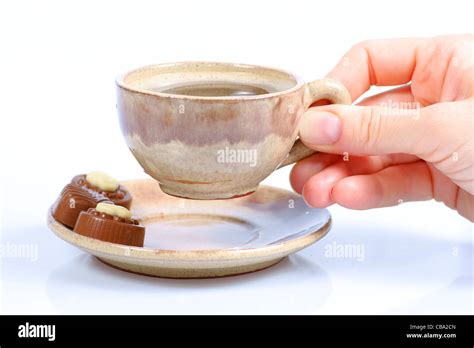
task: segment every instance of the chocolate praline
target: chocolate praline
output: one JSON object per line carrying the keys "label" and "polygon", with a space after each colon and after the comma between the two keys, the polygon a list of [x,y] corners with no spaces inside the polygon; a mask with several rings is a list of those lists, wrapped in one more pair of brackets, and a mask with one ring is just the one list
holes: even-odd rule
{"label": "chocolate praline", "polygon": [[74,227],[74,231],[79,234],[92,238],[114,243],[132,246],[143,247],[145,234],[145,228],[139,224],[138,220],[123,218],[97,211],[95,208],[91,208],[86,211],[81,212]]}
{"label": "chocolate praline", "polygon": [[86,179],[86,174],[75,175],[71,181],[71,183],[93,190],[105,196],[110,200],[116,204],[124,207],[130,209],[132,201],[132,197],[130,193],[123,185],[119,185],[115,191],[106,191],[102,190],[97,187],[90,184]]}
{"label": "chocolate praline", "polygon": [[67,184],[61,192],[52,208],[52,215],[56,220],[70,228],[74,227],[80,213],[94,207],[101,202],[108,202],[112,203],[107,197],[93,190],[87,190],[74,184]]}

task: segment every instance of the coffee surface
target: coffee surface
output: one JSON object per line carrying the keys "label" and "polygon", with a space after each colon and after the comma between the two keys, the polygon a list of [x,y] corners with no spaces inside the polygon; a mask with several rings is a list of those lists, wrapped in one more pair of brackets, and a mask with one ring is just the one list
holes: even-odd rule
{"label": "coffee surface", "polygon": [[223,82],[202,82],[200,83],[195,83],[170,87],[164,89],[156,88],[152,89],[152,90],[163,93],[180,95],[193,96],[214,97],[229,96],[247,96],[267,94],[273,92],[261,87],[248,84],[242,84]]}

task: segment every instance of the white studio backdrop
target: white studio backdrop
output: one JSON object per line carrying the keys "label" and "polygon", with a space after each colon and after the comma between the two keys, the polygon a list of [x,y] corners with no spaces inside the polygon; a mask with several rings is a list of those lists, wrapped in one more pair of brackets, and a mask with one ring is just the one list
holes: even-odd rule
{"label": "white studio backdrop", "polygon": [[[64,184],[75,174],[95,170],[103,170],[120,179],[128,179],[145,176],[123,141],[116,116],[114,79],[120,73],[145,64],[186,60],[206,60],[251,63],[277,67],[292,71],[307,81],[323,77],[353,44],[365,39],[434,35],[473,32],[471,1],[280,1],[241,0],[237,1],[87,1],[21,1],[0,2],[0,141],[1,149],[0,224],[3,240],[14,240],[14,233],[20,233],[23,241],[31,240],[41,245],[54,239],[45,232],[45,212]],[[458,243],[469,249],[466,233],[472,232],[472,225],[438,203],[426,202],[367,212],[355,212],[336,207],[330,208],[336,220],[356,229],[366,230],[383,221],[393,221],[395,228],[405,229],[405,233],[422,230],[451,249]],[[336,291],[338,300],[332,299],[322,312],[333,313],[380,313],[394,308],[383,304],[386,298],[374,296],[365,302],[354,295],[366,293],[375,280],[369,279],[350,296],[342,290]],[[18,283],[20,278],[5,270],[2,274],[0,311],[46,313],[59,311],[45,298],[20,303],[17,297],[28,292],[7,284]],[[49,276],[26,266],[21,268],[30,278],[24,285],[44,293],[43,281]],[[265,183],[288,188],[288,168],[273,174]],[[55,241],[55,248],[72,252],[60,241]],[[47,266],[60,261],[52,260],[44,263],[43,271],[47,273]],[[183,297],[185,303],[191,302],[190,298]],[[394,294],[403,291],[395,287]],[[348,285],[341,280],[340,287]],[[470,246],[472,262],[472,238]]]}

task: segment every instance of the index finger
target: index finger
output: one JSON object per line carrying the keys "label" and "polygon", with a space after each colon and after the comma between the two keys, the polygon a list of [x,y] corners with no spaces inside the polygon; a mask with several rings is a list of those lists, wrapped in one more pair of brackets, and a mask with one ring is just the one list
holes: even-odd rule
{"label": "index finger", "polygon": [[352,47],[336,66],[327,76],[338,80],[346,86],[353,100],[357,99],[373,85],[384,86],[390,86],[404,84],[410,81],[416,65],[416,53],[417,49],[424,40],[419,38],[403,38],[399,39],[379,40],[364,41]]}

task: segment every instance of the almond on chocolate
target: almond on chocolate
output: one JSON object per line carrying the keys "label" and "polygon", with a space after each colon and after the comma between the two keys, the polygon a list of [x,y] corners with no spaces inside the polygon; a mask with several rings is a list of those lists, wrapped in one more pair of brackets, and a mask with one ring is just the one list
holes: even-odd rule
{"label": "almond on chocolate", "polygon": [[81,174],[76,176],[72,179],[71,183],[93,190],[105,196],[116,204],[124,207],[130,210],[132,199],[132,197],[130,193],[124,186],[119,184],[118,181],[106,174],[101,172],[91,172],[87,174]]}

